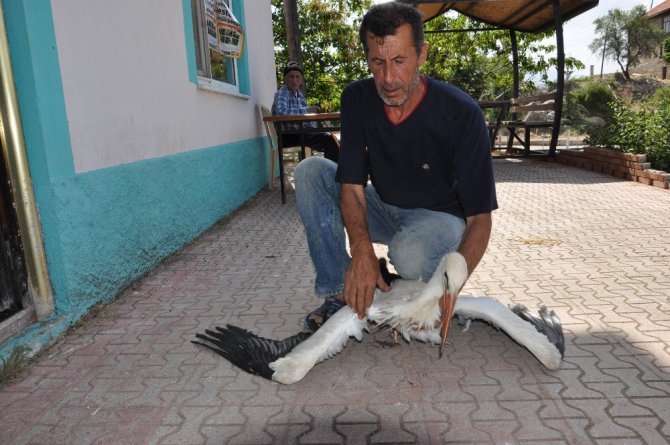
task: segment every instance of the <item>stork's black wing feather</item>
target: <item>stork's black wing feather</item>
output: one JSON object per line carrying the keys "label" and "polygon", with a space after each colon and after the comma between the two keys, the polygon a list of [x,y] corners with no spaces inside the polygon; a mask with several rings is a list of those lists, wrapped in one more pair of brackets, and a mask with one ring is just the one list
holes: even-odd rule
{"label": "stork's black wing feather", "polygon": [[289,353],[293,348],[312,334],[308,332],[302,332],[282,340],[276,340],[264,338],[236,326],[228,324],[225,329],[217,326],[214,330],[207,329],[204,334],[196,333],[196,337],[202,341],[193,340],[192,343],[206,347],[220,355],[236,366],[251,374],[259,375],[270,380],[274,371],[269,368],[269,363],[273,362]]}
{"label": "stork's black wing feather", "polygon": [[403,278],[399,275],[389,271],[387,263],[386,258],[383,257],[378,259],[380,270],[381,275],[385,282],[390,285],[397,279]]}
{"label": "stork's black wing feather", "polygon": [[562,326],[558,317],[553,310],[549,311],[545,306],[541,306],[539,312],[539,316],[534,314],[525,305],[518,304],[510,309],[522,319],[530,323],[535,327],[537,331],[545,335],[552,344],[554,344],[561,354],[562,359],[564,357],[565,347],[565,341]]}

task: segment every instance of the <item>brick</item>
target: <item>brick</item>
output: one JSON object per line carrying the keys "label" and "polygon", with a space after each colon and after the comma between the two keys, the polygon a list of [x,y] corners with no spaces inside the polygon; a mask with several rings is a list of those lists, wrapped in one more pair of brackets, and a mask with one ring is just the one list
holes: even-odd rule
{"label": "brick", "polygon": [[635,180],[637,182],[665,189],[670,188],[670,173],[654,170],[650,170],[650,164],[646,162],[646,156],[642,155],[626,153],[621,153],[596,147],[586,147],[582,150],[559,150],[557,158],[558,162],[598,172],[612,176]]}

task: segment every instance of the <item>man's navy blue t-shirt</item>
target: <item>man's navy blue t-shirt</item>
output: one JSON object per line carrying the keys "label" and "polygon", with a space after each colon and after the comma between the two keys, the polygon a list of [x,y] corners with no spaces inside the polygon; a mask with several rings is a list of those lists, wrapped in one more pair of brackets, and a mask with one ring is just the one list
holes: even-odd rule
{"label": "man's navy blue t-shirt", "polygon": [[369,178],[383,201],[400,208],[424,208],[464,217],[490,212],[498,207],[496,196],[489,137],[481,109],[471,98],[455,86],[425,77],[426,90],[423,99],[411,115],[398,124],[393,124],[388,118],[382,101],[377,94],[373,78],[350,83],[344,90],[341,97],[341,145],[336,182],[365,185]]}

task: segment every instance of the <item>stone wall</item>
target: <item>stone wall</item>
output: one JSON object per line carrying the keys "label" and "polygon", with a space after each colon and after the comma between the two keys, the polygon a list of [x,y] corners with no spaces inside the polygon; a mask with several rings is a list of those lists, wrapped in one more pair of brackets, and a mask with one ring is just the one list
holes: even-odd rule
{"label": "stone wall", "polygon": [[665,189],[670,189],[670,173],[650,169],[650,165],[646,160],[646,155],[640,154],[624,153],[597,147],[584,147],[583,149],[567,150],[558,150],[557,161],[564,164],[587,169]]}

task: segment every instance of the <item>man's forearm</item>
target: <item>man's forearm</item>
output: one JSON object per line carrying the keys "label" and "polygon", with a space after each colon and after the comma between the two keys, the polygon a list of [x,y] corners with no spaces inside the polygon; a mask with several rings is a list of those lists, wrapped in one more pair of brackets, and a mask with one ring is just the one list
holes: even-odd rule
{"label": "man's forearm", "polygon": [[367,221],[367,209],[363,185],[342,184],[340,192],[341,211],[350,242],[351,262],[346,272],[342,297],[345,302],[356,311],[360,318],[364,318],[366,309],[371,305],[374,298],[374,293],[377,286],[384,291],[388,290],[388,286],[381,277],[379,267],[369,233]]}
{"label": "man's forearm", "polygon": [[468,274],[472,273],[482,258],[486,250],[490,237],[492,225],[491,213],[483,213],[466,218],[466,229],[458,250],[465,258],[468,268]]}
{"label": "man's forearm", "polygon": [[341,184],[340,203],[343,220],[349,239],[352,257],[359,249],[364,249],[372,248],[367,222],[367,212],[363,186],[350,184]]}

